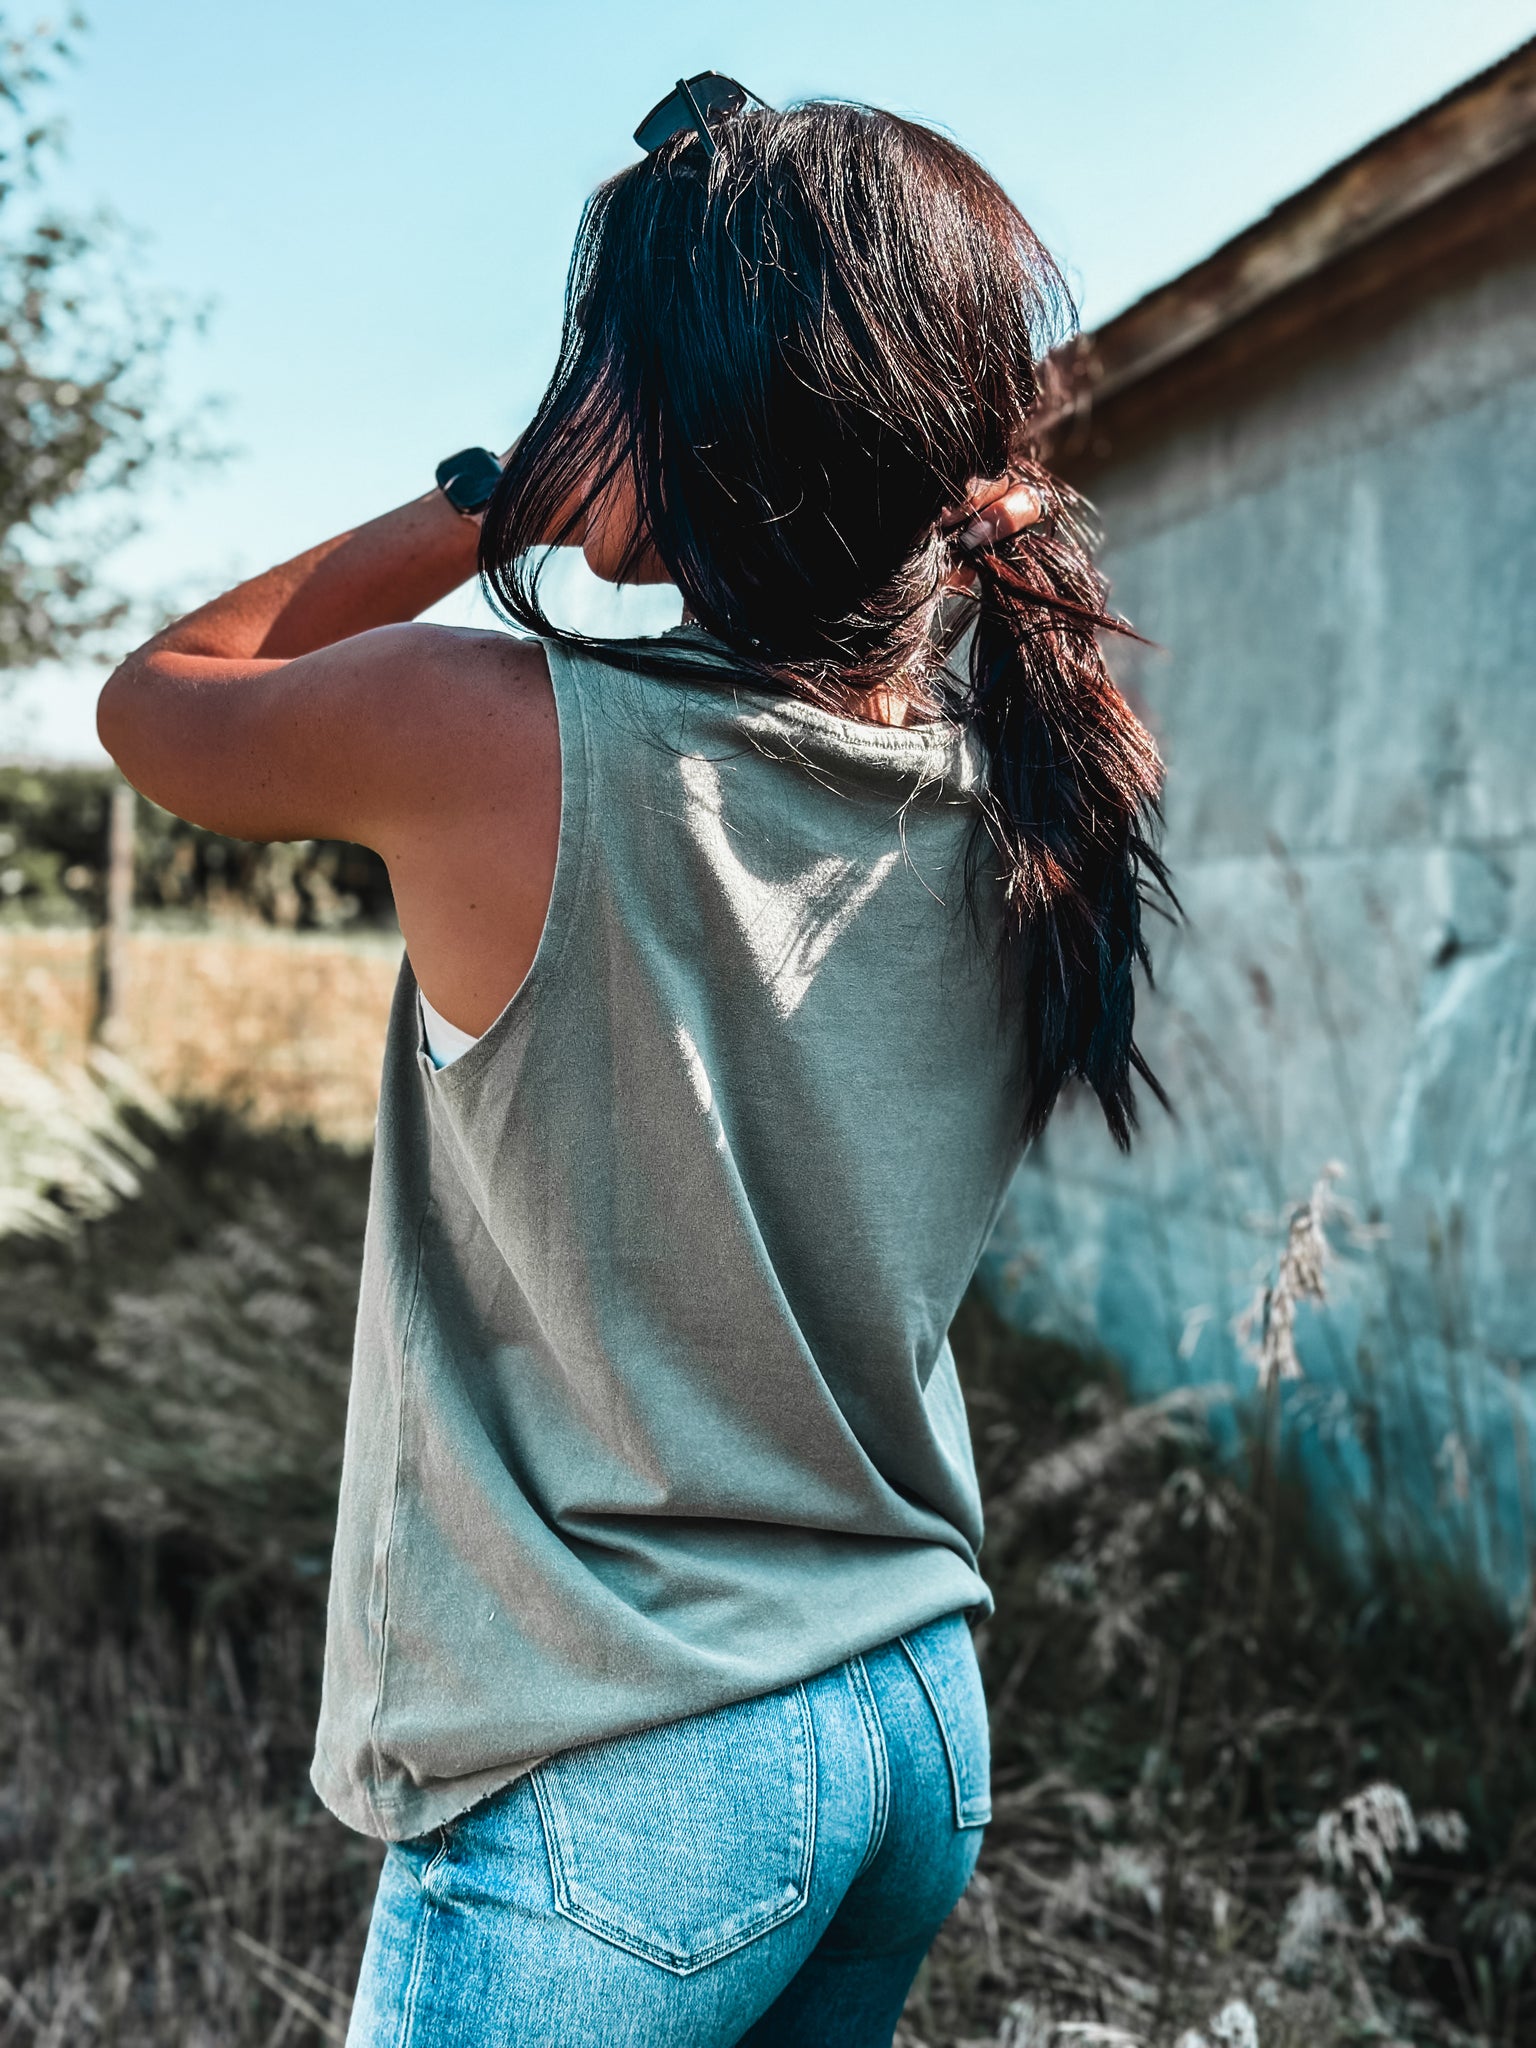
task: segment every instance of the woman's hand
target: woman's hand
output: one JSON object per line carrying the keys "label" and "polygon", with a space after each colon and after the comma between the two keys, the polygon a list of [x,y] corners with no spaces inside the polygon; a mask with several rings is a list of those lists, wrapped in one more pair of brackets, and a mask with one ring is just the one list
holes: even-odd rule
{"label": "woman's hand", "polygon": [[[972,480],[964,502],[944,515],[939,525],[963,551],[973,553],[1023,531],[1042,520],[1046,507],[1035,488],[1007,474],[1001,478]],[[975,586],[976,568],[962,564],[946,578],[947,586],[967,591]]]}

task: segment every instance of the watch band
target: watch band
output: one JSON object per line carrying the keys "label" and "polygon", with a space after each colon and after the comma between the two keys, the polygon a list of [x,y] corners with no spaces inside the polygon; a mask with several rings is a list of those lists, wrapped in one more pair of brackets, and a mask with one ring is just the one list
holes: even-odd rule
{"label": "watch band", "polygon": [[501,474],[501,464],[489,448],[469,447],[449,456],[436,466],[435,477],[437,485],[449,502],[463,516],[473,518],[482,513],[493,495]]}

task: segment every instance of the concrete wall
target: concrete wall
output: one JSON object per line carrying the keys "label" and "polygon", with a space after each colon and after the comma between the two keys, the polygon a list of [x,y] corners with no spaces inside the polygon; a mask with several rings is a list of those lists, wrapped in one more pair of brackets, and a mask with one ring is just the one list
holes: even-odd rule
{"label": "concrete wall", "polygon": [[1286,1395],[1315,1458],[1365,1487],[1359,1404],[1378,1411],[1385,1457],[1415,1503],[1416,1527],[1471,1540],[1498,1577],[1521,1578],[1524,1431],[1536,1415],[1536,488],[1536,254],[1429,284],[1419,300],[1314,335],[1304,353],[1111,456],[1089,486],[1104,518],[1116,603],[1166,651],[1118,662],[1158,731],[1169,764],[1166,845],[1190,922],[1156,946],[1162,994],[1143,1001],[1143,1042],[1177,1101],[1177,1125],[1147,1103],[1144,1140],[1129,1163],[1116,1156],[1091,1106],[1072,1105],[1022,1171],[986,1268],[991,1285],[1021,1323],[1097,1336],[1123,1357],[1140,1389],[1211,1377],[1252,1385],[1229,1328],[1275,1248],[1281,1212],[1331,1159],[1346,1168],[1340,1189],[1389,1233],[1344,1259],[1331,1312],[1302,1323],[1309,1384]]}

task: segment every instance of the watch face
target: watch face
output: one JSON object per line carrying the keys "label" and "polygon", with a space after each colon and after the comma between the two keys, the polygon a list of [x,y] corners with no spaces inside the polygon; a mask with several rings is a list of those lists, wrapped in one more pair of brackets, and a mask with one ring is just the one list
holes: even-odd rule
{"label": "watch face", "polygon": [[461,451],[439,463],[436,473],[437,483],[451,504],[459,511],[469,513],[481,511],[489,503],[501,476],[501,468],[495,456],[482,446]]}

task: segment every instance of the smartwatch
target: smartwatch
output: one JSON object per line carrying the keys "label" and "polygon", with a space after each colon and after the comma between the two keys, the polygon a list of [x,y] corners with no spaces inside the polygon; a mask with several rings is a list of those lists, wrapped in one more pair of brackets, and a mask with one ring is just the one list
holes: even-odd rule
{"label": "smartwatch", "polygon": [[470,447],[451,455],[438,464],[435,475],[437,485],[452,506],[464,517],[476,517],[485,510],[501,477],[501,464],[491,451],[483,447]]}

